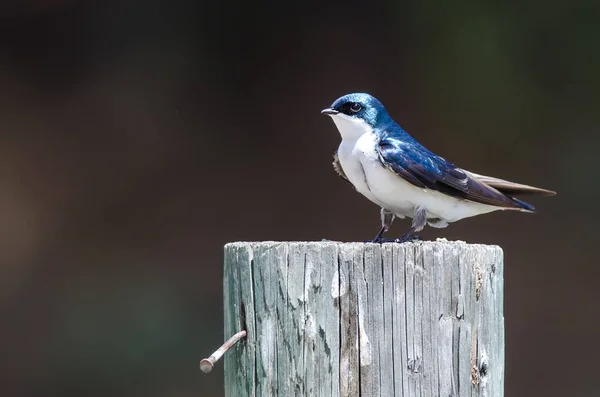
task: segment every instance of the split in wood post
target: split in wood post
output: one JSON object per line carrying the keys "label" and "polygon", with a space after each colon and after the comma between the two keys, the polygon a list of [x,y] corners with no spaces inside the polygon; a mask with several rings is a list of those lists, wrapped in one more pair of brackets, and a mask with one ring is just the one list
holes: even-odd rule
{"label": "split in wood post", "polygon": [[330,242],[239,242],[227,244],[224,250],[224,299],[226,336],[247,328],[248,334],[244,349],[234,348],[224,363],[225,397],[291,396],[302,397],[401,397],[504,397],[504,377],[503,255],[501,247],[440,240],[432,242],[419,242],[374,244]]}
{"label": "split in wood post", "polygon": [[201,360],[200,364],[200,368],[204,373],[208,373],[212,371],[214,365],[223,355],[230,348],[236,344],[237,342],[246,337],[246,331],[242,330],[234,335],[228,340],[216,351],[209,357]]}

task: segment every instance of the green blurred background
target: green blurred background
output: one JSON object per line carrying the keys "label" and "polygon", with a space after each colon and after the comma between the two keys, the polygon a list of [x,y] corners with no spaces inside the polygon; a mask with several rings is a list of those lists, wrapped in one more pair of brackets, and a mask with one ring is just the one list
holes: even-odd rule
{"label": "green blurred background", "polygon": [[[380,98],[394,118],[430,149],[470,170],[560,191],[557,197],[532,199],[540,214],[496,213],[459,222],[444,230],[427,229],[422,236],[499,244],[505,249],[506,396],[596,396],[600,331],[599,267],[597,256],[600,187],[597,174],[600,116],[600,3],[596,1],[343,1],[262,2],[26,0],[0,3],[0,391],[3,396],[222,396],[222,363],[209,376],[198,371],[198,362],[222,343],[222,244],[237,240],[361,240],[373,237],[379,226],[378,209],[335,175],[329,163],[340,138],[331,121],[318,112],[344,93],[364,90]],[[398,220],[391,234],[402,235],[409,223]]]}

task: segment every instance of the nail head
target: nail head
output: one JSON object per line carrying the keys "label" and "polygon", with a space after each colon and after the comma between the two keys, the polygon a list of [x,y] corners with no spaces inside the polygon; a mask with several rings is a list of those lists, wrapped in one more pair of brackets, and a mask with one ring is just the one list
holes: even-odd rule
{"label": "nail head", "polygon": [[200,363],[200,369],[205,373],[209,373],[212,371],[213,367],[213,365],[211,361],[207,359],[203,359]]}

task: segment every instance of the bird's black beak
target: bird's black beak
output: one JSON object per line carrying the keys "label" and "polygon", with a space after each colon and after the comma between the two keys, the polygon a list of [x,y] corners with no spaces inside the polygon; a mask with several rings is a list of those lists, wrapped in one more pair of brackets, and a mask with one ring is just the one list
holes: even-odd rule
{"label": "bird's black beak", "polygon": [[328,115],[334,115],[340,113],[336,110],[331,108],[326,108],[321,111],[321,114]]}

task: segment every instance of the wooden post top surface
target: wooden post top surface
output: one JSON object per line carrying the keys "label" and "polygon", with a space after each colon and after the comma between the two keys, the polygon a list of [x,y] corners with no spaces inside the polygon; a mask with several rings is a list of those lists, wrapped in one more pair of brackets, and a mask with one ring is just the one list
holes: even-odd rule
{"label": "wooden post top surface", "polygon": [[433,246],[442,244],[447,245],[493,247],[497,249],[501,249],[500,246],[492,244],[472,243],[459,240],[448,240],[444,238],[439,238],[435,240],[418,240],[402,243],[394,243],[392,242],[380,244],[381,243],[362,242],[326,240],[304,241],[297,241],[287,240],[279,241],[275,240],[255,241],[237,241],[226,243],[224,247],[226,249],[237,246],[259,246],[261,245],[268,246],[280,244],[286,245],[293,244],[301,244],[326,247],[332,245],[357,246],[402,246],[406,247],[413,246]]}

